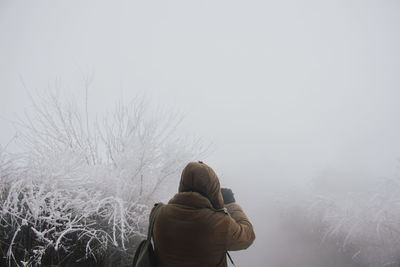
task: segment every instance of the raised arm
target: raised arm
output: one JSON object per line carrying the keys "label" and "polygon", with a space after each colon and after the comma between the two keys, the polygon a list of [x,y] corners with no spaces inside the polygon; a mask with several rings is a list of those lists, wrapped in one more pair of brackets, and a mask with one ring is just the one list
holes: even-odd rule
{"label": "raised arm", "polygon": [[230,216],[227,216],[227,229],[228,227],[227,236],[227,250],[239,250],[248,248],[252,244],[255,239],[255,235],[253,227],[248,218],[239,205],[235,203],[232,191],[230,189],[226,189],[222,188],[221,191],[224,198],[224,204],[227,209]]}

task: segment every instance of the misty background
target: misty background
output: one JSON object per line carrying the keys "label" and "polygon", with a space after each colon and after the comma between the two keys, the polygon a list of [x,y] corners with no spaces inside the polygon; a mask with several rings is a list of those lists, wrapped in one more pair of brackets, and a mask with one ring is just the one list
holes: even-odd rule
{"label": "misty background", "polygon": [[[1,1],[0,8],[0,145],[6,146],[16,133],[13,122],[31,108],[29,96],[54,88],[84,104],[85,100],[85,79],[92,79],[88,92],[88,113],[105,112],[118,100],[144,96],[154,108],[160,107],[183,115],[184,119],[179,127],[182,136],[198,136],[211,148],[204,162],[212,166],[220,178],[222,186],[230,187],[255,227],[256,241],[248,250],[232,253],[238,266],[295,266],[288,263],[279,263],[278,256],[295,254],[304,240],[293,241],[275,218],[274,203],[284,195],[307,188],[322,177],[333,176],[334,185],[328,183],[324,190],[362,189],[359,185],[365,180],[397,176],[400,153],[400,49],[400,2],[395,0],[369,1],[88,1]],[[11,142],[7,149],[16,149]]]}

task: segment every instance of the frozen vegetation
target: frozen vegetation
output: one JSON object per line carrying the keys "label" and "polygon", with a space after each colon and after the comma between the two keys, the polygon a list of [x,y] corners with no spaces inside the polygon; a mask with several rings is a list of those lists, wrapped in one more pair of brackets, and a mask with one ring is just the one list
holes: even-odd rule
{"label": "frozen vegetation", "polygon": [[[285,197],[285,201],[280,203],[286,207],[282,214],[285,221],[290,223],[289,228],[295,229],[307,238],[312,238],[322,245],[333,250],[331,261],[346,260],[350,266],[371,267],[398,267],[400,263],[400,177],[369,179],[365,177],[342,177],[338,174],[318,178],[318,182],[312,186],[308,192],[300,190]],[[340,266],[336,264],[331,266]]]}
{"label": "frozen vegetation", "polygon": [[0,147],[0,266],[31,266],[52,265],[73,266],[129,266],[135,246],[144,235],[151,205],[160,195],[171,177],[177,175],[186,162],[202,151],[199,142],[194,140],[184,140],[177,135],[177,129],[179,122],[175,114],[150,112],[143,100],[136,100],[129,104],[118,103],[113,111],[105,116],[91,116],[97,119],[90,120],[87,105],[83,108],[71,102],[65,105],[55,92],[46,97],[33,100],[34,108],[18,126],[18,137],[12,141],[19,144],[19,152],[11,153],[4,147]]}
{"label": "frozen vegetation", "polygon": [[[172,177],[179,177],[179,172],[188,161],[196,158],[204,152],[199,141],[182,139],[178,133],[178,121],[176,114],[165,115],[169,112],[151,112],[142,98],[129,104],[118,103],[113,112],[106,115],[89,116],[86,103],[83,108],[73,103],[65,104],[55,92],[46,97],[33,100],[34,108],[18,126],[18,135],[12,142],[18,144],[19,149],[12,153],[5,147],[0,147],[0,266],[129,266],[138,241],[144,237],[150,206],[166,194],[170,195],[169,186]],[[400,177],[374,179],[337,173],[325,173],[309,188],[290,192],[278,202],[280,214],[279,229],[291,238],[296,238],[291,248],[279,246],[277,254],[291,261],[286,266],[300,265],[300,258],[310,251],[327,254],[316,256],[312,267],[322,267],[318,256],[328,259],[323,265],[329,267],[398,267],[400,262]],[[283,237],[279,235],[270,249],[274,249]],[[285,256],[288,250],[292,251],[290,257]],[[172,184],[176,187],[176,179]]]}

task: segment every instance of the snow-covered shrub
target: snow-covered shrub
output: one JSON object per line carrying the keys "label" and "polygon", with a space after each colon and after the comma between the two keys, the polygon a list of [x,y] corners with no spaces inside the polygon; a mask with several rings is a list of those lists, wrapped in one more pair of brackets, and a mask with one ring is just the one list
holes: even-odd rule
{"label": "snow-covered shrub", "polygon": [[178,120],[175,114],[151,113],[143,101],[135,101],[129,105],[118,103],[113,113],[91,121],[87,109],[81,109],[74,103],[67,105],[61,103],[56,93],[33,102],[35,108],[20,126],[19,140],[21,151],[14,154],[7,154],[2,148],[0,156],[0,253],[2,257],[0,265],[19,266],[59,265],[64,266],[126,266],[130,264],[134,248],[139,240],[144,237],[151,205],[156,200],[171,177],[176,176],[187,162],[200,154],[202,150],[198,141],[183,140],[177,133]]}
{"label": "snow-covered shrub", "polygon": [[333,263],[345,257],[354,262],[354,266],[373,267],[399,267],[400,261],[400,178],[370,178],[364,175],[336,173],[327,173],[317,179],[309,188],[298,190],[282,197],[278,204],[285,206],[281,211],[283,222],[289,224],[288,229],[295,229],[303,234],[302,240],[313,238],[326,247],[334,248],[338,252],[336,258],[332,258]]}
{"label": "snow-covered shrub", "polygon": [[396,178],[382,178],[375,186],[364,192],[347,194],[346,196],[330,195],[332,196],[319,196],[315,197],[310,213],[316,221],[325,226],[323,234],[324,239],[333,239],[337,240],[343,250],[351,250],[355,252],[353,256],[354,260],[361,263],[364,266],[378,267],[379,266],[399,266],[400,260],[400,179]]}

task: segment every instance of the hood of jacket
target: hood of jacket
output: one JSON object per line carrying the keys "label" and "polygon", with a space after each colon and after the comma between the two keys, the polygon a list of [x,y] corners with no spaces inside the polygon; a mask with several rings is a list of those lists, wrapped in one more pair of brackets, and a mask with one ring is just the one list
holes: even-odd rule
{"label": "hood of jacket", "polygon": [[219,180],[212,168],[205,164],[201,162],[190,162],[184,169],[182,172],[181,178],[179,186],[179,192],[195,192],[199,193],[205,197],[211,202],[212,206],[216,209],[222,209],[224,206],[223,198],[221,193]]}

